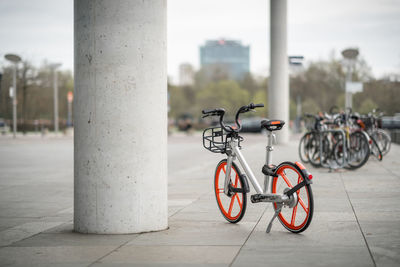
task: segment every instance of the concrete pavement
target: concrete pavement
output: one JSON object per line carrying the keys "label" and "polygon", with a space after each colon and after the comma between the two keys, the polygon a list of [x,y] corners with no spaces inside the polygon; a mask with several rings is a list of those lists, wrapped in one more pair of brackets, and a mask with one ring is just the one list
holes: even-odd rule
{"label": "concrete pavement", "polygon": [[[173,136],[169,138],[168,188],[169,200],[169,229],[165,231],[130,235],[85,235],[72,232],[73,200],[73,150],[71,137],[46,138],[26,137],[15,140],[5,137],[0,137],[0,266],[230,266],[400,266],[400,146],[395,145],[381,163],[371,158],[365,166],[356,171],[339,171],[330,173],[325,169],[314,169],[308,166],[314,177],[313,191],[315,199],[315,211],[313,221],[306,231],[298,235],[289,233],[276,221],[269,235],[264,232],[273,213],[271,205],[248,203],[248,209],[242,221],[237,224],[230,224],[224,220],[217,207],[212,189],[215,166],[222,156],[202,149],[200,134]],[[257,135],[246,135],[243,152],[260,181],[262,176],[260,171],[264,161],[265,137]],[[273,163],[285,160],[297,161],[297,141],[293,140],[289,145],[275,147]]]}

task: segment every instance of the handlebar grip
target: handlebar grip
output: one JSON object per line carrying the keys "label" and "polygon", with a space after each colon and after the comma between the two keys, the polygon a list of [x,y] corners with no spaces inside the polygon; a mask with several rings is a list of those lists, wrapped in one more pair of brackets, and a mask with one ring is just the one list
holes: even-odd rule
{"label": "handlebar grip", "polygon": [[213,112],[216,110],[202,110],[202,114],[208,114]]}
{"label": "handlebar grip", "polygon": [[253,104],[253,108],[265,107],[264,106],[264,104],[260,103],[258,104]]}
{"label": "handlebar grip", "polygon": [[225,110],[221,108],[215,108],[217,109],[206,110],[202,110],[202,114],[218,113],[225,112]]}

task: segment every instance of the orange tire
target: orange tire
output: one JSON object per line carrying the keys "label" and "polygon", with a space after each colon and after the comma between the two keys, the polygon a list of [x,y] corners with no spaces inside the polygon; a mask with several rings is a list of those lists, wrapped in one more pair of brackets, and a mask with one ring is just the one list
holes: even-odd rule
{"label": "orange tire", "polygon": [[[241,192],[229,192],[229,196],[224,193],[224,186],[226,173],[227,161],[228,160],[224,159],[219,162],[217,166],[215,174],[214,187],[216,199],[219,208],[222,214],[226,220],[232,223],[236,223],[240,221],[243,217],[245,213],[247,201],[247,195],[245,191]],[[243,188],[244,182],[241,180],[243,179],[238,168],[235,163],[232,163],[231,169],[230,182],[232,187],[239,188]]]}
{"label": "orange tire", "polygon": [[[299,233],[307,229],[311,222],[313,214],[313,197],[311,187],[310,185],[306,185],[296,192],[298,201],[292,208],[286,207],[282,207],[282,209],[278,216],[279,220],[286,229],[294,233]],[[303,181],[304,178],[302,173],[296,165],[290,162],[285,162],[278,166],[277,177],[274,177],[272,185],[272,193],[282,194],[285,189],[290,188]],[[275,210],[277,209],[276,203],[273,203]]]}

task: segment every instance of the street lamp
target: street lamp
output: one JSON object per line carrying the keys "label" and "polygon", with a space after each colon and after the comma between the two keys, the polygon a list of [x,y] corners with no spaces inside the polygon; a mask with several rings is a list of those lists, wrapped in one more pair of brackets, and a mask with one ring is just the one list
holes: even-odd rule
{"label": "street lamp", "polygon": [[[290,56],[288,57],[290,70],[292,73],[292,74],[302,69],[303,65],[304,56]],[[298,95],[296,97],[296,115],[295,124],[296,132],[301,132],[301,127],[300,123],[301,117],[301,97],[302,96]]]}
{"label": "street lamp", "polygon": [[352,93],[349,89],[349,85],[352,80],[352,72],[357,58],[359,54],[359,52],[357,48],[349,48],[342,51],[342,54],[345,60],[344,61],[347,66],[347,73],[345,91],[345,109],[350,108],[351,110],[352,106]]}
{"label": "street lamp", "polygon": [[14,64],[13,75],[13,88],[12,92],[13,110],[13,138],[16,138],[17,126],[17,87],[16,83],[17,83],[16,79],[17,67],[18,63],[21,61],[21,57],[17,56],[19,55],[11,54],[7,54],[5,55],[5,59],[6,59]]}
{"label": "street lamp", "polygon": [[53,72],[53,77],[54,99],[54,130],[56,134],[57,134],[59,130],[58,113],[58,78],[57,71],[56,71],[61,65],[61,63],[54,63],[49,65]]}

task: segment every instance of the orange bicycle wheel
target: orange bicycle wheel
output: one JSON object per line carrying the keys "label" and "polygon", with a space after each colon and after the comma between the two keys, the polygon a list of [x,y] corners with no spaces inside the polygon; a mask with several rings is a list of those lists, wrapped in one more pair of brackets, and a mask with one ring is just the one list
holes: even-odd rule
{"label": "orange bicycle wheel", "polygon": [[[297,198],[297,203],[291,208],[284,206],[278,216],[281,223],[286,229],[294,233],[299,233],[307,229],[311,222],[313,214],[313,197],[311,187],[310,185],[306,185],[296,192]],[[302,173],[294,163],[286,162],[279,166],[277,173],[278,176],[273,178],[272,189],[272,193],[276,193],[281,194],[285,191],[302,182],[304,178]],[[275,210],[277,209],[276,203],[273,203]]]}
{"label": "orange bicycle wheel", "polygon": [[222,214],[226,220],[232,223],[236,223],[240,221],[243,217],[245,213],[247,201],[247,195],[245,191],[243,187],[244,183],[240,174],[240,172],[235,163],[232,163],[230,177],[230,183],[233,188],[243,189],[241,192],[235,192],[229,191],[227,196],[224,192],[224,185],[225,181],[227,164],[227,160],[225,159],[218,163],[215,174],[214,187],[216,199],[219,208]]}

